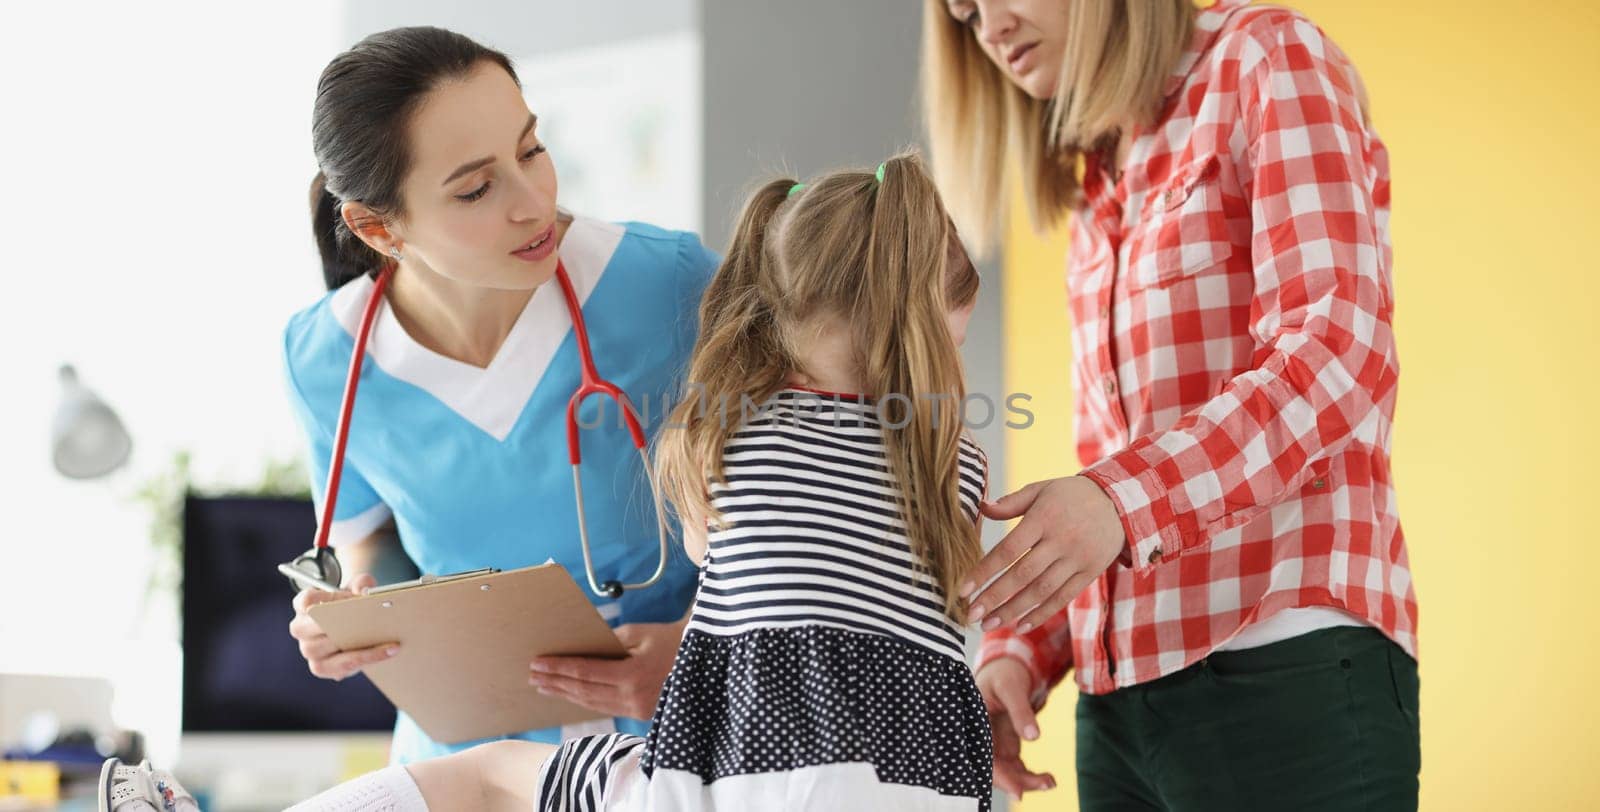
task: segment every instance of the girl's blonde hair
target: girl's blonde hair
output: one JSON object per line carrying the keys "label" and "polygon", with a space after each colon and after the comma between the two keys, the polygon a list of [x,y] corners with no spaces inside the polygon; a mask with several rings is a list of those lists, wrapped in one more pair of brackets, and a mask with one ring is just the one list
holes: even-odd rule
{"label": "girl's blonde hair", "polygon": [[1153,119],[1159,111],[1165,82],[1187,46],[1194,27],[1195,0],[1071,0],[1063,55],[1054,98],[1041,101],[1024,94],[983,52],[972,30],[949,14],[945,0],[926,0],[923,18],[921,98],[935,175],[955,218],[974,247],[984,251],[993,244],[1005,201],[1008,152],[1020,160],[1023,191],[1034,227],[1045,230],[1080,202],[1078,157],[1112,144],[1121,130]]}
{"label": "girl's blonde hair", "polygon": [[710,501],[709,484],[724,481],[723,446],[740,425],[727,412],[765,403],[797,368],[797,347],[814,319],[834,318],[849,324],[867,391],[878,398],[889,472],[899,489],[900,510],[911,547],[933,580],[944,589],[947,614],[961,618],[955,586],[980,558],[977,528],[959,503],[960,407],[965,397],[961,361],[947,322],[948,312],[974,302],[979,281],[930,178],[917,156],[904,153],[884,163],[881,182],[870,172],[836,171],[791,194],[792,179],[771,180],[747,201],[723,263],[706,290],[700,309],[700,337],[690,360],[685,395],[674,408],[656,442],[656,473],[662,496],[683,521],[727,525]]}

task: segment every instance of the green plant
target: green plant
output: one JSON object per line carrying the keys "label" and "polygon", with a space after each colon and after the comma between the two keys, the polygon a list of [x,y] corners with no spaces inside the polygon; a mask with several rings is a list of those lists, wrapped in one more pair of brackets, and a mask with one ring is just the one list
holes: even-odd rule
{"label": "green plant", "polygon": [[186,451],[178,451],[167,468],[145,481],[136,491],[133,499],[143,504],[150,513],[149,536],[153,561],[141,604],[141,618],[152,595],[160,590],[175,592],[182,587],[182,513],[184,497],[191,485],[190,454]]}
{"label": "green plant", "polygon": [[150,515],[149,533],[153,562],[141,602],[139,617],[143,617],[152,597],[160,593],[176,596],[182,586],[183,539],[182,532],[184,500],[190,494],[264,496],[310,499],[309,478],[301,460],[268,460],[257,483],[249,487],[202,487],[195,483],[191,467],[191,454],[184,449],[174,453],[171,463],[138,487],[132,499],[144,506]]}

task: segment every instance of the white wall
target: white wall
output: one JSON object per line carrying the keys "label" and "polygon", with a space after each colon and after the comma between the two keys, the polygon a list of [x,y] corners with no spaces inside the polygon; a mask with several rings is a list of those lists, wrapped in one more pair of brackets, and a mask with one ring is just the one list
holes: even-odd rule
{"label": "white wall", "polygon": [[[250,7],[249,16],[232,4],[28,4],[8,19],[7,47],[0,50],[3,108],[0,147],[5,193],[0,196],[0,371],[7,383],[0,410],[0,525],[7,565],[0,606],[0,670],[106,675],[118,680],[120,723],[148,728],[158,753],[177,731],[177,667],[172,606],[134,622],[149,563],[146,513],[129,498],[139,483],[165,468],[178,449],[190,449],[200,485],[252,484],[268,460],[298,455],[301,443],[280,387],[278,337],[287,315],[320,296],[320,275],[308,226],[307,187],[314,170],[308,122],[317,75],[339,46],[339,6],[309,1]],[[55,367],[66,361],[120,413],[135,440],[130,466],[106,482],[74,483],[57,476],[49,462],[49,426],[57,396]]]}

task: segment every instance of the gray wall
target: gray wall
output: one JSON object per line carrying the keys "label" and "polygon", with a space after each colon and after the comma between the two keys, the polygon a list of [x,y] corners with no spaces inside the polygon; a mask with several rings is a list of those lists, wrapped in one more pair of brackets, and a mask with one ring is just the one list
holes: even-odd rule
{"label": "gray wall", "polygon": [[916,5],[852,0],[705,0],[699,12],[704,48],[705,158],[706,176],[704,221],[708,238],[721,245],[745,192],[757,179],[785,169],[807,176],[843,166],[873,166],[902,147],[915,144],[919,133],[915,103],[918,27]]}
{"label": "gray wall", "polygon": [[[704,226],[708,245],[725,246],[735,216],[748,191],[761,180],[783,170],[804,177],[842,166],[871,167],[905,146],[917,146],[921,138],[917,89],[921,4],[851,0],[701,0],[698,25],[704,46]],[[997,417],[990,427],[975,430],[976,437],[989,453],[991,464],[990,492],[995,498],[1006,491],[1003,469],[1004,398],[1001,378],[1000,281],[996,264],[979,265],[984,284],[964,349],[969,391],[985,393],[997,404]],[[999,524],[985,523],[988,541],[998,540]]]}
{"label": "gray wall", "polygon": [[514,2],[510,0],[457,0],[447,3],[430,0],[346,0],[344,7],[344,28],[346,42],[352,44],[368,34],[390,28],[411,25],[431,25],[450,29],[517,57],[602,44],[637,37],[691,29],[695,26],[699,0],[586,0],[582,3],[541,0]]}

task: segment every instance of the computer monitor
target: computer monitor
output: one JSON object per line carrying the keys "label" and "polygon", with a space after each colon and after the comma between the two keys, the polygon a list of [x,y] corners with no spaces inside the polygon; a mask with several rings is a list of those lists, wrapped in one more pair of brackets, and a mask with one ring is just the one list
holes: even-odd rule
{"label": "computer monitor", "polygon": [[391,731],[396,716],[392,704],[361,674],[339,682],[313,677],[288,630],[293,614],[291,586],[275,567],[304,552],[313,542],[316,520],[311,502],[297,498],[213,497],[191,495],[185,499],[183,522],[184,559],[181,620],[183,653],[182,726],[184,733],[336,732]]}

